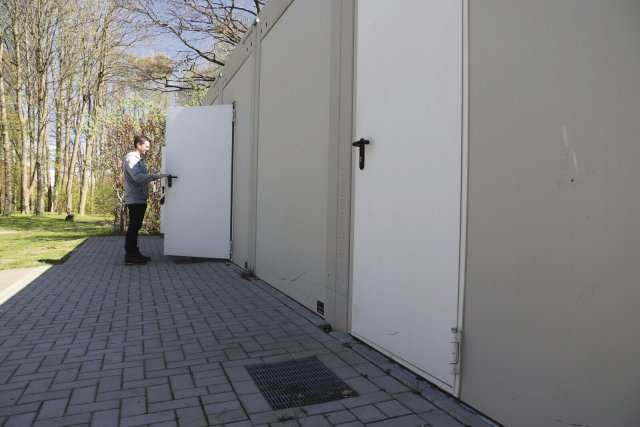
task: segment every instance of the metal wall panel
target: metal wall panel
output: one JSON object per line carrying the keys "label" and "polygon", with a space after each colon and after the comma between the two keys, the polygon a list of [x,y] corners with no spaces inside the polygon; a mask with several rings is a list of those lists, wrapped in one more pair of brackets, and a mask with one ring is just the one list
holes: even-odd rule
{"label": "metal wall panel", "polygon": [[640,189],[640,3],[636,0],[579,0],[551,1],[471,0],[470,5],[470,129],[469,197],[465,329],[461,397],[468,403],[509,426],[587,425],[594,426],[633,426],[640,420],[640,343],[636,327],[640,324],[639,245]]}
{"label": "metal wall panel", "polygon": [[223,89],[222,104],[233,104],[235,109],[233,159],[233,183],[232,210],[233,242],[231,260],[240,267],[248,268],[250,256],[250,232],[251,228],[250,219],[251,215],[252,185],[251,181],[252,171],[252,131],[254,91],[254,75],[255,65],[253,53],[246,60]]}
{"label": "metal wall panel", "polygon": [[261,45],[258,145],[258,171],[256,251],[256,275],[303,304],[315,311],[317,300],[324,301],[326,296],[328,174],[329,170],[329,140],[331,25],[331,2],[297,1],[292,3],[264,38]]}

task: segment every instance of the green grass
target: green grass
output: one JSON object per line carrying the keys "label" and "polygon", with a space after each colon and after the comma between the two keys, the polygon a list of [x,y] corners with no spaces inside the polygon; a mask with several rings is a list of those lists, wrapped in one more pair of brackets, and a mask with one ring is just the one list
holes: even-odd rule
{"label": "green grass", "polygon": [[59,264],[78,246],[90,236],[114,234],[113,227],[108,216],[75,216],[75,221],[65,221],[65,215],[47,214],[43,217],[15,214],[10,217],[0,217],[0,270],[30,267],[51,264]]}

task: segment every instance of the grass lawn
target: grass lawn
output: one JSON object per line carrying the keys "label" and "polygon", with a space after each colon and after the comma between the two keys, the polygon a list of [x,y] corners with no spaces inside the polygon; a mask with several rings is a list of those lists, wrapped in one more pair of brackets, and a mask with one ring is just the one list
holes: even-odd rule
{"label": "grass lawn", "polygon": [[60,264],[68,254],[90,236],[115,234],[109,216],[76,216],[74,221],[65,221],[65,215],[50,214],[40,217],[29,215],[14,214],[10,217],[0,217],[0,270],[38,266],[48,264]]}

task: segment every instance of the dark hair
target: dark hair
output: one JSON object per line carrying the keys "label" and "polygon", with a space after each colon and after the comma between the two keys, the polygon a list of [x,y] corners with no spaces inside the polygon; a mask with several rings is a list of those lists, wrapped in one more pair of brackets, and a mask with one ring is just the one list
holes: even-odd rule
{"label": "dark hair", "polygon": [[143,136],[138,135],[134,136],[134,148],[144,143],[145,142],[150,142],[149,139],[144,136]]}

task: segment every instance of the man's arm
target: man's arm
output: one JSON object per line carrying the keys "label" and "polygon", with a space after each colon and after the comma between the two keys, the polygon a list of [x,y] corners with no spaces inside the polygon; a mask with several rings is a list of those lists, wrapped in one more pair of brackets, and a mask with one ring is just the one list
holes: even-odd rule
{"label": "man's arm", "polygon": [[139,159],[135,157],[131,157],[126,159],[125,164],[125,171],[135,182],[140,183],[150,182],[159,179],[163,178],[168,176],[168,174],[146,174],[141,171],[141,164]]}

